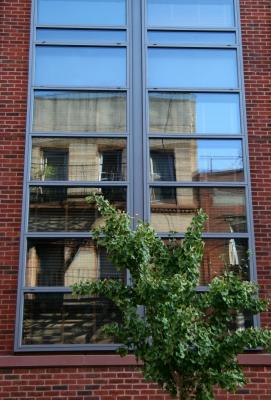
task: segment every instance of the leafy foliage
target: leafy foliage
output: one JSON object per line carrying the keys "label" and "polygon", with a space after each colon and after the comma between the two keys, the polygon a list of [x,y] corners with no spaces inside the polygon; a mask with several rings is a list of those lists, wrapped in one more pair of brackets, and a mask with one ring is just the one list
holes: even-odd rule
{"label": "leafy foliage", "polygon": [[[97,203],[98,209],[105,220],[105,225],[95,230],[94,236],[98,244],[106,248],[112,262],[121,270],[129,269],[132,280],[132,286],[126,285],[121,281],[107,280],[92,282],[81,282],[73,286],[74,293],[78,295],[100,295],[110,298],[122,310],[123,320],[119,325],[115,323],[105,327],[106,333],[115,337],[123,344],[118,351],[122,356],[132,350],[138,359],[143,361],[142,367],[145,378],[156,382],[173,395],[183,400],[191,399],[204,400],[214,399],[213,386],[217,385],[232,392],[245,383],[244,375],[237,361],[237,354],[248,348],[255,348],[259,346],[270,349],[271,333],[267,330],[252,328],[241,330],[233,329],[237,315],[245,310],[254,314],[266,310],[267,303],[257,297],[257,286],[249,281],[241,281],[234,273],[227,271],[220,277],[214,278],[209,286],[209,291],[201,294],[195,290],[199,283],[199,271],[204,247],[201,236],[206,216],[201,210],[194,218],[181,244],[172,239],[166,245],[148,224],[139,221],[136,231],[131,230],[130,218],[126,213],[118,211],[101,196],[93,194],[87,201]],[[138,312],[138,308],[144,306],[144,317]]]}

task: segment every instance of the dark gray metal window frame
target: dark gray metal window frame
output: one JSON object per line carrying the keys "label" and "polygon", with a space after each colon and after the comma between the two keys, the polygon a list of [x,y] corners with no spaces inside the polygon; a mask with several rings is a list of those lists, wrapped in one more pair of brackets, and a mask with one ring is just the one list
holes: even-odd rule
{"label": "dark gray metal window frame", "polygon": [[[164,27],[154,26],[148,27],[146,24],[142,29],[143,43],[143,65],[147,65],[148,53],[147,55],[148,48],[183,48],[188,49],[192,48],[207,49],[235,49],[237,54],[237,72],[238,88],[232,89],[227,89],[223,88],[219,89],[179,87],[173,88],[155,88],[147,86],[147,67],[145,68],[143,81],[144,87],[144,126],[143,131],[145,150],[144,148],[145,171],[144,179],[145,197],[144,204],[148,205],[145,211],[145,216],[146,220],[150,220],[150,187],[158,187],[240,187],[244,188],[245,192],[247,223],[247,233],[203,233],[203,239],[208,239],[243,238],[248,240],[248,246],[250,253],[249,273],[251,281],[257,281],[255,250],[251,190],[249,163],[245,101],[243,64],[242,53],[242,45],[240,23],[240,7],[239,0],[234,0],[234,5],[235,27],[224,29],[210,28],[196,28]],[[204,182],[168,182],[164,181],[154,182],[150,180],[149,162],[150,146],[149,148],[150,139],[160,139],[217,139],[241,139],[242,143],[244,170],[244,182]],[[148,92],[177,92],[198,93],[202,92],[207,93],[234,93],[239,94],[239,101],[241,130],[240,134],[231,135],[223,134],[169,134],[157,133],[148,131],[149,117],[148,113],[149,109],[146,105],[148,104]],[[236,43],[231,45],[187,44],[176,45],[154,43],[148,42],[148,31],[170,31],[187,32],[191,31],[204,32],[230,32],[235,33],[236,39]],[[159,232],[158,234],[162,239],[171,236],[166,232]],[[260,322],[258,314],[254,318],[254,325],[259,326]],[[145,2],[144,14],[143,21],[147,21],[147,7]],[[183,238],[185,234],[173,234],[177,238]],[[197,289],[201,291],[207,290],[207,287],[202,286]]]}
{"label": "dark gray metal window frame", "polygon": [[[28,112],[26,134],[24,185],[20,254],[20,265],[17,300],[17,311],[14,350],[18,352],[55,351],[114,351],[119,344],[47,345],[22,345],[22,333],[24,298],[24,293],[71,293],[70,289],[63,287],[46,287],[30,288],[24,286],[26,258],[27,254],[27,239],[32,238],[92,238],[91,234],[87,232],[28,232],[28,217],[29,191],[32,186],[105,187],[110,186],[127,188],[127,211],[134,215],[138,215],[145,220],[150,220],[150,187],[160,186],[187,187],[245,187],[248,233],[204,233],[203,239],[215,239],[240,238],[247,239],[250,252],[250,280],[257,281],[256,271],[251,192],[249,166],[242,55],[239,7],[239,0],[235,0],[235,28],[210,28],[150,27],[145,26],[141,21],[146,21],[146,0],[135,1],[127,0],[127,26],[58,26],[36,25],[37,17],[36,0],[32,1],[32,21],[31,26],[28,101]],[[127,138],[127,180],[111,182],[69,181],[49,181],[43,182],[30,179],[32,141],[33,137],[78,138]],[[180,139],[242,139],[244,170],[244,182],[154,182],[149,179],[149,142],[151,138]],[[114,91],[127,92],[126,110],[127,132],[112,133],[108,132],[32,132],[33,112],[33,96],[35,90]],[[148,132],[148,93],[157,91],[181,92],[228,93],[238,93],[240,98],[241,134],[232,135],[220,134],[165,134]],[[59,46],[120,47],[127,47],[127,82],[126,87],[68,87],[64,86],[42,87],[33,85],[35,47],[44,45]],[[165,48],[235,49],[237,53],[237,73],[239,85],[238,89],[178,88],[147,88],[147,51],[148,47]],[[63,29],[94,29],[121,30],[127,32],[127,43],[97,43],[61,42],[57,43],[36,41],[36,28]],[[166,31],[229,32],[236,33],[236,45],[176,45],[152,43],[147,43],[147,31]],[[159,232],[159,237],[166,238],[172,235],[167,232]],[[207,291],[207,286],[199,286],[196,291]],[[254,325],[259,326],[259,317],[254,315]],[[184,234],[175,234],[175,238],[183,238]]]}
{"label": "dark gray metal window frame", "polygon": [[[17,352],[26,351],[30,352],[43,351],[74,351],[85,350],[104,351],[114,351],[118,346],[118,344],[104,344],[100,345],[92,344],[84,344],[68,345],[64,344],[50,345],[22,345],[22,338],[23,315],[24,305],[24,293],[72,293],[68,287],[26,287],[24,283],[25,281],[25,274],[27,251],[27,242],[29,238],[74,238],[83,238],[92,239],[91,232],[28,232],[29,200],[29,196],[30,188],[36,185],[46,187],[56,186],[73,187],[127,187],[127,209],[131,213],[133,199],[131,194],[130,185],[132,173],[132,169],[130,166],[132,144],[131,141],[131,97],[130,92],[131,70],[131,35],[128,28],[128,24],[121,26],[94,26],[48,26],[36,24],[37,18],[37,1],[32,0],[32,19],[31,26],[29,74],[28,101],[28,112],[26,132],[25,167],[24,179],[23,218],[21,233],[20,262],[20,268],[18,288],[17,313],[17,328],[15,334],[15,339],[14,350]],[[105,138],[126,139],[127,147],[127,179],[124,181],[97,182],[91,181],[45,181],[31,180],[30,176],[31,168],[32,139],[37,137],[42,138]],[[126,93],[126,118],[127,132],[78,132],[74,131],[70,132],[40,132],[32,130],[33,122],[33,116],[34,94],[34,90],[43,90],[47,91],[52,90],[87,91],[92,92],[97,91],[110,92],[114,91],[122,93]],[[35,70],[35,47],[44,45],[51,46],[95,47],[126,48],[126,66],[127,76],[126,85],[122,87],[80,87],[74,86],[70,87],[61,85],[59,86],[36,86],[33,81]],[[55,43],[47,41],[43,43],[35,40],[36,28],[47,28],[54,29],[115,30],[121,30],[126,32],[127,41],[119,43],[95,42],[75,42],[68,41]],[[127,21],[131,20],[131,6],[129,0],[127,10]]]}

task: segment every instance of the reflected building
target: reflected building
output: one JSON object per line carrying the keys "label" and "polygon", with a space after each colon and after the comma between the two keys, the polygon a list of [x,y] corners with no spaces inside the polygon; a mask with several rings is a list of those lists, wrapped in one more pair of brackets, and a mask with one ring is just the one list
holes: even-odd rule
{"label": "reflected building", "polygon": [[[120,320],[121,316],[119,311],[113,303],[106,299],[96,297],[78,298],[62,293],[44,293],[42,294],[27,294],[25,298],[25,321],[23,333],[25,344],[35,344],[44,343],[53,344],[58,342],[83,344],[88,343],[107,343],[111,340],[102,333],[101,328],[106,323]],[[124,279],[124,274],[119,272],[108,259],[103,249],[98,250],[93,241],[88,239],[49,239],[45,240],[36,239],[30,241],[28,247],[25,282],[27,287],[31,288],[39,286],[48,287],[68,287],[81,281],[93,281],[99,279]],[[51,251],[48,252],[48,245]]]}
{"label": "reflected building", "polygon": [[165,93],[153,93],[155,92],[149,94],[149,128],[150,132],[169,133],[196,133],[196,96],[192,93],[185,94],[183,93],[179,94]]}
{"label": "reflected building", "polygon": [[246,239],[206,239],[205,242],[204,253],[200,273],[200,285],[206,285],[216,276],[220,275],[227,270],[228,271],[233,271],[239,275],[243,279],[249,279],[248,243]]}
{"label": "reflected building", "polygon": [[104,92],[62,91],[57,91],[36,91],[34,99],[33,131],[40,132],[126,132],[126,96],[121,92]]}
{"label": "reflected building", "polygon": [[[126,181],[126,162],[127,158],[126,143],[125,139],[81,138],[34,138],[32,150],[32,163],[31,174],[32,180],[39,182],[47,181],[66,182],[95,182],[105,182]],[[97,188],[93,187],[67,187],[62,185],[45,187],[36,185],[31,187],[30,194],[29,227],[30,231],[89,231],[101,223],[98,213],[93,204],[86,203],[86,197],[93,193],[100,193],[118,207],[126,210],[126,188],[109,186]]]}
{"label": "reflected building", "polygon": [[[189,140],[175,141],[174,139],[170,141],[164,140],[152,140],[150,146],[150,177],[152,181],[191,181],[190,173],[195,169],[197,160],[196,146],[194,141]],[[149,95],[150,109],[150,132],[169,133],[194,133],[196,122],[196,104],[192,94],[172,95],[157,93],[153,93]],[[193,194],[190,189],[185,189],[185,196],[180,196],[178,190],[173,187],[156,187],[151,189],[151,223],[158,232],[177,231],[184,231],[191,221],[195,208]]]}
{"label": "reflected building", "polygon": [[[205,231],[214,232],[246,232],[246,225],[245,194],[243,188],[227,187],[223,188],[215,187],[190,187],[189,182],[242,182],[244,178],[241,142],[237,140],[227,141],[221,140],[184,138],[180,139],[169,138],[157,139],[151,138],[150,143],[150,180],[156,185],[151,187],[151,223],[158,232],[166,232],[170,231],[183,232],[187,229],[195,213],[199,208],[203,208],[209,216]],[[150,129],[156,130],[160,132],[183,133],[190,133],[195,132],[197,122],[196,103],[193,95],[187,94],[174,96],[165,94],[155,93],[150,101],[150,124],[156,120],[156,126],[151,125]],[[189,187],[183,187],[170,186],[170,183],[187,182]],[[164,186],[159,186],[159,182],[164,183]]]}
{"label": "reflected building", "polygon": [[127,161],[126,140],[122,139],[84,138],[37,138],[33,139],[32,156],[31,176],[33,180],[74,181],[119,181],[126,180],[126,167]]}

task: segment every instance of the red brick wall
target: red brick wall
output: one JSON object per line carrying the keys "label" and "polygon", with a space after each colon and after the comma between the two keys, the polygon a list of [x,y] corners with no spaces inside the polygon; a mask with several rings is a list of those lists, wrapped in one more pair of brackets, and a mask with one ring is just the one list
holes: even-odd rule
{"label": "red brick wall", "polygon": [[159,390],[156,385],[149,383],[145,383],[140,372],[133,368],[109,367],[111,368],[80,368],[16,369],[7,369],[0,372],[0,398],[18,399],[39,399],[48,400],[54,398],[60,398],[70,400],[113,400],[117,399],[128,400],[141,400],[145,399],[156,400],[165,400],[169,398]]}
{"label": "red brick wall", "polygon": [[[4,369],[0,370],[0,399],[7,400],[22,400],[26,399],[37,400],[41,399],[46,400],[58,399],[73,400],[168,400],[171,398],[163,392],[154,384],[145,382],[140,372],[135,367],[85,368],[70,368],[58,368]],[[219,390],[217,392],[216,400],[270,400],[271,396],[271,369],[266,370],[262,367],[251,367],[246,369],[246,375],[248,376],[249,382],[247,386],[239,390],[236,394],[228,395]]]}
{"label": "red brick wall", "polygon": [[[0,0],[0,119],[0,230],[1,246],[0,269],[0,355],[12,354],[14,332],[21,210],[27,90],[28,52],[30,21],[30,0]],[[269,133],[271,126],[271,70],[270,65],[271,43],[271,11],[270,0],[240,0],[241,6],[246,93],[251,169],[258,275],[262,294],[268,297],[271,285],[271,248],[269,241],[271,234],[271,137]],[[133,367],[79,368],[44,368],[41,364],[40,368],[0,369],[0,399],[24,399],[90,399],[94,400],[119,399],[125,400],[148,399],[167,399],[153,384],[144,383],[141,376]],[[258,400],[271,399],[271,367],[249,367],[246,371],[251,383],[235,395],[228,396],[218,392],[216,400]],[[264,324],[271,326],[270,314],[266,314],[261,318]]]}
{"label": "red brick wall", "polygon": [[[258,277],[259,284],[261,285],[261,293],[266,297],[270,297],[271,279],[271,246],[270,242],[271,232],[271,114],[271,61],[271,5],[270,0],[240,0],[242,28],[243,51],[244,63],[247,117],[248,125],[248,131],[253,202],[254,218],[254,224],[256,244],[256,253]],[[269,314],[262,315],[262,323],[266,325],[271,326],[270,312]]]}
{"label": "red brick wall", "polygon": [[27,98],[28,64],[30,21],[30,0],[0,0],[0,7],[0,136],[0,233],[1,245],[0,268],[0,354],[4,354],[12,351],[15,320],[15,314],[19,245],[21,217],[24,153],[24,144],[26,120]]}

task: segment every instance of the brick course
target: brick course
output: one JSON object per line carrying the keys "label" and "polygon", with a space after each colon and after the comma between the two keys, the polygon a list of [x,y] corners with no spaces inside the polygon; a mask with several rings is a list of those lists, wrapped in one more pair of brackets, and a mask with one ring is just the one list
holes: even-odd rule
{"label": "brick course", "polygon": [[[20,230],[24,155],[24,144],[26,119],[29,40],[31,0],[0,0],[0,116],[1,120],[0,133],[0,227],[1,248],[0,269],[0,356],[13,354],[13,348]],[[240,0],[241,14],[249,143],[255,231],[258,278],[263,296],[269,296],[271,285],[271,247],[269,243],[271,235],[271,139],[270,135],[271,121],[271,70],[270,66],[271,44],[271,11],[270,0]],[[165,400],[169,398],[153,384],[146,383],[135,367],[119,367],[49,368],[41,366],[37,368],[0,369],[0,399],[27,399],[108,400],[118,399],[127,400]],[[227,395],[221,391],[217,392],[217,400],[271,400],[271,368],[267,366],[246,367],[246,374],[250,383],[235,395]],[[262,317],[262,324],[271,327],[271,313],[265,313]]]}
{"label": "brick course", "polygon": [[136,399],[165,400],[169,397],[161,392],[155,384],[145,382],[141,374],[134,368],[130,367],[122,368],[111,367],[109,368],[71,368],[21,369],[6,369],[0,370],[0,398],[25,399],[37,399],[41,397],[44,399],[64,398],[68,400],[77,399],[81,399],[98,400],[102,399],[107,400],[118,399],[127,400]]}
{"label": "brick course", "polygon": [[[105,367],[99,368],[86,367],[82,368],[34,368],[0,369],[0,399],[18,400],[25,399],[37,400],[41,398],[48,400],[62,399],[71,400],[167,400],[171,398],[162,391],[154,383],[145,382],[141,373],[134,367]],[[225,394],[222,390],[217,390],[216,400],[266,400],[271,398],[271,370],[260,367],[251,367],[246,369],[246,375],[248,378],[248,384],[243,388],[238,390],[236,394]]]}

